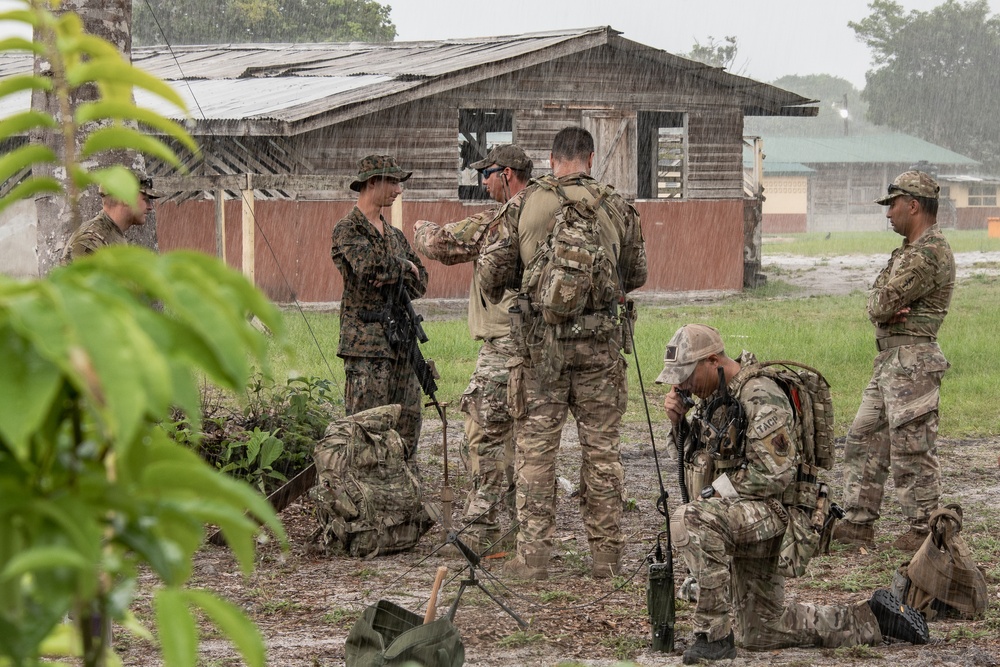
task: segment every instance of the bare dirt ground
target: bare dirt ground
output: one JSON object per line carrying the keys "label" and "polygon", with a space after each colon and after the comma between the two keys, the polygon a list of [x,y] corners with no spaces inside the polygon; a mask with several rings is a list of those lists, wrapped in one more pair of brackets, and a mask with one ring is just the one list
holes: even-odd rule
{"label": "bare dirt ground", "polygon": [[[678,601],[675,652],[652,653],[645,604],[646,568],[644,564],[665,521],[653,508],[660,488],[647,425],[634,423],[623,430],[622,445],[630,510],[625,513],[624,530],[628,540],[623,577],[599,581],[590,577],[590,558],[575,496],[559,491],[557,537],[560,548],[551,565],[549,581],[517,584],[502,580],[502,558],[484,560],[479,579],[530,624],[524,631],[495,603],[473,587],[458,600],[454,622],[464,641],[467,665],[483,667],[581,665],[607,667],[626,660],[643,666],[677,665],[690,639],[690,606]],[[423,615],[438,565],[450,568],[437,605],[437,615],[447,614],[467,573],[464,559],[446,553],[439,528],[432,529],[411,553],[363,560],[319,555],[308,543],[315,524],[310,501],[302,498],[281,514],[292,544],[286,553],[272,543],[262,544],[256,573],[244,579],[226,547],[205,546],[196,557],[193,585],[212,589],[244,608],[261,629],[269,647],[269,664],[279,667],[322,667],[344,664],[344,640],[363,608],[386,598]],[[941,620],[931,624],[932,643],[921,647],[897,643],[848,650],[794,649],[757,653],[740,650],[735,660],[724,664],[752,667],[767,665],[861,665],[875,660],[920,667],[927,665],[1000,666],[1000,540],[1000,485],[997,480],[999,436],[975,440],[939,439],[946,502],[960,502],[965,509],[967,539],[992,539],[991,557],[979,563],[987,573],[992,609],[979,621]],[[908,558],[887,546],[904,527],[890,488],[877,529],[879,545],[872,552],[840,550],[814,560],[806,577],[787,581],[788,598],[827,604],[865,600],[875,587],[887,585],[894,569]],[[867,287],[885,258],[829,259],[818,265],[768,257],[764,269],[778,279],[801,286],[803,295],[850,292]],[[427,420],[421,440],[420,460],[431,502],[436,502],[441,485],[441,424]],[[154,646],[117,632],[115,644],[126,665],[159,665]],[[572,424],[566,428],[558,462],[558,475],[576,485],[579,478],[580,447]],[[231,646],[205,627],[200,665],[242,665]],[[675,468],[662,424],[653,424],[659,462],[672,507],[678,503]],[[994,270],[1000,265],[1000,252],[998,256],[960,259],[961,271]],[[136,611],[141,619],[151,619],[148,598],[153,581],[145,578]],[[450,451],[461,439],[461,422],[456,415],[447,427]],[[455,453],[450,454],[452,487],[459,489],[464,481]],[[657,299],[713,299],[717,294],[658,295]],[[829,475],[830,486],[839,495],[842,472],[838,465]],[[684,578],[682,560],[675,562],[676,584]],[[439,316],[454,308],[442,303]]]}

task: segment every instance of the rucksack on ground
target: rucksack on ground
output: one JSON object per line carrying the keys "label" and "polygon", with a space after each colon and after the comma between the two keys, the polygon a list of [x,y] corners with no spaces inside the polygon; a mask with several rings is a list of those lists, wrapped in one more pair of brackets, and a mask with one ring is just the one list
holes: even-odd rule
{"label": "rucksack on ground", "polygon": [[332,422],[313,452],[318,481],[311,491],[319,527],[313,537],[326,552],[365,557],[395,553],[413,548],[434,522],[423,505],[420,483],[404,459],[404,446],[395,428],[401,408],[396,404],[369,409]]}
{"label": "rucksack on ground", "polygon": [[457,630],[446,616],[424,624],[422,617],[387,600],[381,600],[366,609],[352,628],[345,642],[345,664],[349,667],[402,667],[406,665],[418,665],[422,667],[461,667],[464,663],[464,646]]}
{"label": "rucksack on ground", "polygon": [[570,199],[559,182],[552,178],[542,178],[535,182],[539,187],[554,192],[559,199],[560,205],[554,217],[554,224],[546,240],[539,245],[524,271],[521,292],[530,296],[533,305],[537,306],[548,324],[560,324],[571,320],[585,313],[606,309],[613,301],[617,289],[616,258],[601,244],[599,211],[611,189],[604,185],[600,191],[594,191],[598,184],[582,181],[578,184],[588,189],[594,200],[590,202]]}
{"label": "rucksack on ground", "polygon": [[988,590],[984,574],[975,563],[969,547],[960,534],[964,516],[961,507],[954,503],[932,512],[928,523],[930,530],[927,538],[909,562],[900,566],[893,580],[892,588],[899,598],[931,620],[939,616],[955,616],[966,619],[981,618],[988,604]]}

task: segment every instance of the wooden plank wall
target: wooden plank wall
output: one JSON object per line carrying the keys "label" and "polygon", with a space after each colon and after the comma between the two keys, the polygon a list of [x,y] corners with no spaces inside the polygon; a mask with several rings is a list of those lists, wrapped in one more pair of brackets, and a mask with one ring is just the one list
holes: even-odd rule
{"label": "wooden plank wall", "polygon": [[706,110],[689,113],[687,124],[687,159],[686,194],[689,199],[726,199],[743,197],[742,148],[742,113],[738,108]]}

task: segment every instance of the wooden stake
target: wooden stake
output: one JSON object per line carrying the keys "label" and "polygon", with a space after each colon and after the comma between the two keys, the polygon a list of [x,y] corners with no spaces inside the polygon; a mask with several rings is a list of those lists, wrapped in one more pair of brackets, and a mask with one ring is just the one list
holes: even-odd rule
{"label": "wooden stake", "polygon": [[447,566],[438,566],[436,574],[427,608],[424,619],[424,623],[430,623],[435,619],[436,611],[436,605],[438,593],[444,578],[448,571]]}

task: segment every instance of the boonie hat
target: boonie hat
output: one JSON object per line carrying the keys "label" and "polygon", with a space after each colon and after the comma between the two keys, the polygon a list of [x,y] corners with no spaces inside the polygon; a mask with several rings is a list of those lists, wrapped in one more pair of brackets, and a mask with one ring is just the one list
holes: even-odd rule
{"label": "boonie hat", "polygon": [[[129,169],[137,180],[139,187],[139,192],[145,195],[150,199],[161,198],[164,194],[154,189],[152,178],[142,171],[135,169]],[[99,194],[104,197],[106,193],[102,184],[99,188]]]}
{"label": "boonie hat", "polygon": [[349,186],[351,190],[359,192],[363,184],[373,177],[390,177],[402,182],[408,180],[413,173],[403,170],[396,162],[394,157],[386,155],[370,155],[360,159],[358,175],[355,180]]}
{"label": "boonie hat", "polygon": [[904,195],[938,200],[940,188],[936,181],[927,174],[920,171],[912,170],[900,174],[888,187],[887,195],[874,202],[879,205],[889,205],[894,198]]}
{"label": "boonie hat", "polygon": [[724,352],[724,343],[717,329],[703,324],[689,324],[679,328],[667,345],[664,357],[664,368],[655,381],[658,384],[667,384],[676,385],[682,383],[691,375],[699,361],[711,355]]}
{"label": "boonie hat", "polygon": [[470,164],[470,168],[477,170],[486,168],[493,164],[509,168],[520,171],[530,171],[533,166],[532,162],[521,148],[513,144],[504,144],[493,148],[485,159]]}

